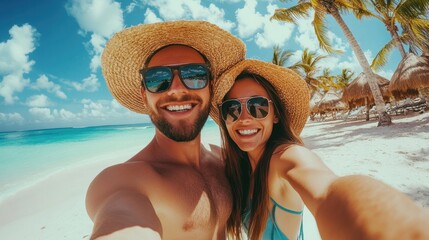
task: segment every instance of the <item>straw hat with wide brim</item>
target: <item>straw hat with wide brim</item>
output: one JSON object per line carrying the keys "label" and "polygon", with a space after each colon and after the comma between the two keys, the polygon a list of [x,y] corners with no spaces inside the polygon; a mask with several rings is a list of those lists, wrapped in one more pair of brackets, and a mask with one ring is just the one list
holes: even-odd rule
{"label": "straw hat with wide brim", "polygon": [[237,76],[243,72],[259,75],[271,83],[275,89],[285,109],[286,115],[290,122],[291,127],[296,134],[300,134],[308,118],[310,111],[309,103],[310,101],[310,97],[309,90],[305,82],[298,74],[291,70],[274,64],[257,60],[247,59],[237,64],[223,74],[215,84],[214,89],[214,95],[212,99],[210,116],[219,126],[220,122],[219,105],[221,104],[224,97],[232,87],[235,81]]}
{"label": "straw hat with wide brim", "polygon": [[139,72],[148,58],[157,50],[165,46],[176,44],[186,45],[191,47],[203,54],[207,58],[209,62],[213,80],[215,81],[220,74],[238,62],[244,59],[245,55],[245,46],[242,41],[228,32],[213,24],[203,21],[182,21],[174,21],[149,24],[143,24],[125,29],[120,32],[115,34],[107,43],[102,55],[101,61],[102,71],[108,87],[113,96],[124,106],[131,110],[139,113],[148,114],[148,110],[142,99],[141,92],[141,76]]}

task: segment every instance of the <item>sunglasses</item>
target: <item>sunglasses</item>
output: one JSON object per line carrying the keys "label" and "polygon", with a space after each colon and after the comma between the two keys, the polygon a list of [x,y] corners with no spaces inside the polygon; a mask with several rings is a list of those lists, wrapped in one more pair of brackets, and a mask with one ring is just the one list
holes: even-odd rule
{"label": "sunglasses", "polygon": [[205,64],[184,64],[186,65],[170,66],[161,66],[151,67],[140,70],[143,79],[142,84],[149,92],[154,93],[160,93],[165,91],[169,89],[173,81],[174,75],[174,70],[178,71],[179,78],[187,89],[195,90],[202,89],[206,87],[210,78],[210,72],[208,66]]}
{"label": "sunglasses", "polygon": [[242,112],[242,104],[243,104],[240,100],[248,99],[245,102],[247,111],[253,118],[261,120],[267,117],[269,110],[269,103],[272,101],[262,96],[253,96],[255,97],[242,98],[230,99],[223,102],[219,105],[222,118],[226,123],[231,123],[236,121],[240,116]]}

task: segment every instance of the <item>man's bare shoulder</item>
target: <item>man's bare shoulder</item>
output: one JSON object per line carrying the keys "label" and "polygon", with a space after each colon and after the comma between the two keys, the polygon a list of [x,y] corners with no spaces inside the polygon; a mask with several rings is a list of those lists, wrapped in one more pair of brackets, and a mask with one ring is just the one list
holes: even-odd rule
{"label": "man's bare shoulder", "polygon": [[148,182],[155,183],[160,177],[149,162],[139,161],[141,162],[126,162],[108,167],[98,174],[91,183],[88,189],[86,199],[87,210],[91,218],[97,213],[98,206],[102,205],[105,200],[116,193],[125,189],[139,194],[146,195],[146,192],[150,191],[150,187],[154,184],[140,184],[143,182]]}
{"label": "man's bare shoulder", "polygon": [[221,155],[221,150],[222,150],[220,146],[212,144],[209,144],[210,150],[210,152],[218,157],[222,156]]}

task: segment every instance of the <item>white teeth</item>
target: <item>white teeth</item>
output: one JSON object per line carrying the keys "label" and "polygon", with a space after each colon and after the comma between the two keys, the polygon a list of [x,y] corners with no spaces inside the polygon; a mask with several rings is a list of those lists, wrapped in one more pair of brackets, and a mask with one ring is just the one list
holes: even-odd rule
{"label": "white teeth", "polygon": [[183,111],[190,110],[192,108],[191,104],[187,104],[185,105],[173,105],[167,106],[167,110],[172,111]]}
{"label": "white teeth", "polygon": [[255,129],[247,129],[245,130],[239,130],[237,131],[241,134],[239,135],[250,135],[255,133],[259,130]]}

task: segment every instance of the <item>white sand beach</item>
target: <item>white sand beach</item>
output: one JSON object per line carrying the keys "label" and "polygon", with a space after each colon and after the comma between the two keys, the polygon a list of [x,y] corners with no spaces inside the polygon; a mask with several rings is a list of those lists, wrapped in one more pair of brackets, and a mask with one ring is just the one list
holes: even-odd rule
{"label": "white sand beach", "polygon": [[[321,122],[309,122],[305,128],[302,135],[307,146],[315,151],[333,171],[339,175],[360,174],[371,176],[382,181],[407,194],[420,205],[429,208],[429,112],[421,114],[414,113],[404,116],[393,116],[394,125],[387,127],[375,127],[378,123],[374,120],[367,122],[362,120],[354,121],[347,121],[340,120]],[[80,239],[88,239],[93,224],[86,213],[84,200],[87,187],[96,174],[109,165],[121,162],[129,158],[138,151],[138,147],[131,147],[123,151],[112,153],[107,152],[83,164],[59,171],[6,199],[0,202],[0,239],[16,240],[27,239],[37,240]],[[304,227],[306,239],[320,239],[314,220],[307,210],[305,214]],[[213,131],[207,132],[203,132],[203,140],[205,144],[212,143],[219,144],[220,140],[218,133]]]}

